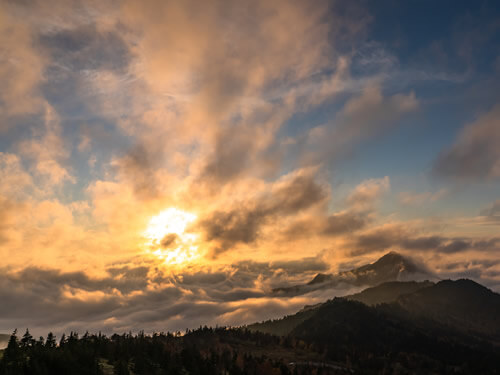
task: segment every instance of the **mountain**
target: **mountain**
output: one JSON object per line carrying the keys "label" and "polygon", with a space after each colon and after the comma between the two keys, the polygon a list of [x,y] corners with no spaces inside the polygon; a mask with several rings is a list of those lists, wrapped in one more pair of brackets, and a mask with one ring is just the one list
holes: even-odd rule
{"label": "mountain", "polygon": [[435,284],[429,281],[419,282],[389,282],[346,297],[333,299],[321,304],[307,307],[294,315],[251,325],[246,327],[251,331],[284,336],[285,340],[295,340],[306,342],[305,347],[311,346],[325,354],[324,360],[342,363],[348,367],[350,363],[356,363],[363,373],[424,373],[497,374],[500,361],[500,295],[471,280],[444,280]]}
{"label": "mountain", "polygon": [[367,305],[375,305],[383,303],[391,303],[397,301],[400,296],[413,293],[422,289],[433,286],[435,284],[427,280],[420,282],[413,281],[401,282],[387,282],[374,287],[368,288],[359,293],[347,296],[344,297],[349,300],[353,300],[361,302]]}
{"label": "mountain", "polygon": [[500,295],[471,280],[464,279],[454,281],[450,280],[442,281],[429,288],[423,288],[413,293],[400,296],[396,301],[402,308],[415,314],[426,317],[468,332],[473,332],[495,337],[500,340]]}
{"label": "mountain", "polygon": [[[500,340],[500,295],[471,280],[461,279],[456,281],[444,280],[435,284],[429,281],[417,282],[392,282],[384,283],[376,287],[369,288],[359,293],[344,297],[345,300],[359,302],[371,306],[386,304],[382,309],[388,309],[394,312],[402,311],[412,319],[420,319],[430,320],[441,326],[445,326],[451,329],[471,334],[478,334],[496,340]],[[281,319],[252,324],[247,327],[251,330],[278,335],[285,335],[290,333],[297,327],[309,319],[316,319],[318,312],[329,301],[325,303],[306,307],[294,315],[287,316]]]}
{"label": "mountain", "polygon": [[500,360],[500,350],[496,344],[463,333],[448,326],[444,326],[431,320],[419,319],[401,308],[397,304],[370,306],[343,298],[336,298],[321,305],[313,316],[295,327],[288,336],[312,345],[325,354],[325,360],[349,364],[354,362],[361,373],[418,373],[493,374],[497,373]]}
{"label": "mountain", "polygon": [[317,274],[312,280],[305,284],[301,284],[287,287],[282,287],[273,289],[273,294],[284,295],[301,295],[315,290],[335,288],[342,285],[358,287],[363,286],[375,286],[385,282],[421,279],[429,279],[431,276],[426,271],[421,269],[410,259],[395,252],[389,252],[373,263],[362,266],[348,271],[344,271],[336,274]]}

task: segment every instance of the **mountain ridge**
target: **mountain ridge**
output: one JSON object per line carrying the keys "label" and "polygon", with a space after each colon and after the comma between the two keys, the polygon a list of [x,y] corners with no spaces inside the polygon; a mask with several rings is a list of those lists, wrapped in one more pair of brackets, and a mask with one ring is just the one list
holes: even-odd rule
{"label": "mountain ridge", "polygon": [[[445,280],[435,283],[429,281],[417,282],[392,282],[384,283],[355,294],[339,298],[344,300],[363,304],[367,306],[385,305],[387,310],[401,311],[415,319],[422,319],[431,320],[442,326],[446,326],[461,332],[489,337],[495,340],[500,340],[500,295],[481,285],[471,280],[465,279]],[[272,334],[285,335],[307,320],[313,319],[321,308],[333,300],[311,306],[307,306],[295,314],[280,319],[257,323],[249,325],[248,329]]]}
{"label": "mountain ridge", "polygon": [[356,287],[367,286],[375,286],[385,282],[434,278],[431,274],[425,270],[417,266],[413,260],[396,252],[392,251],[387,253],[373,263],[367,264],[347,271],[343,271],[333,274],[318,273],[315,277],[305,284],[300,284],[289,286],[279,287],[272,289],[273,294],[291,296],[305,294],[317,290],[334,288],[343,285]]}

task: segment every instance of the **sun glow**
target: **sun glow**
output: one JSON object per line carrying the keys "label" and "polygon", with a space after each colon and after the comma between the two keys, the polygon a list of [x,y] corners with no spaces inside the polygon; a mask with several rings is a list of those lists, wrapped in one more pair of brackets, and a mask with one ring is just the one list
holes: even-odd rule
{"label": "sun glow", "polygon": [[186,233],[186,227],[198,217],[194,214],[183,211],[176,208],[168,208],[152,218],[143,234],[147,240],[146,245],[149,251],[169,265],[176,265],[190,262],[199,257],[199,253],[197,243],[198,235],[191,233]]}

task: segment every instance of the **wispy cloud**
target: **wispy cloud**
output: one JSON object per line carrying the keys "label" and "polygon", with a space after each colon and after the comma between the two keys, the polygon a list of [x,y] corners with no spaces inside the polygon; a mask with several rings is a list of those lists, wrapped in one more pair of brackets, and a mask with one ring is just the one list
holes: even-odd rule
{"label": "wispy cloud", "polygon": [[[476,32],[457,53],[450,54],[440,36],[422,46],[407,35],[397,40],[382,40],[373,30],[383,23],[366,2],[294,1],[158,1],[34,1],[0,3],[0,252],[4,268],[0,281],[0,330],[32,322],[36,327],[89,328],[110,330],[184,328],[200,324],[234,324],[281,315],[327,296],[317,294],[286,300],[268,295],[272,285],[305,281],[315,273],[372,260],[391,248],[420,257],[441,273],[466,275],[467,271],[492,285],[497,278],[497,201],[490,191],[470,204],[468,217],[401,219],[415,205],[430,203],[438,209],[456,198],[456,180],[495,185],[499,174],[499,106],[485,102],[455,116],[474,120],[435,129],[432,121],[444,115],[433,92],[438,87],[440,101],[453,99],[455,92],[485,92],[475,69],[446,69],[452,55],[474,67],[474,41],[486,43]],[[166,233],[167,222],[155,242],[165,253],[182,247],[183,236],[190,236],[196,261],[172,264],[154,252],[144,233],[152,220],[170,207],[195,217],[184,233]],[[394,198],[400,190],[402,175],[421,174],[427,160],[434,160],[432,172],[440,178],[432,191],[417,184]],[[445,143],[459,127],[457,138],[443,150]],[[399,199],[401,216],[390,206]],[[467,257],[477,257],[479,263],[467,265]],[[413,148],[413,138],[426,144]],[[428,67],[427,56],[439,66]]]}

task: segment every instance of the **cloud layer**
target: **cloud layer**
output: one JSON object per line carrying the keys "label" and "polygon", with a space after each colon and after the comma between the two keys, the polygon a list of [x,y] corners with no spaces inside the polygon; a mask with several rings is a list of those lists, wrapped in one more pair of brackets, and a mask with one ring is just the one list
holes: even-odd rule
{"label": "cloud layer", "polygon": [[[173,330],[205,324],[239,324],[282,315],[333,295],[317,293],[287,299],[269,295],[271,288],[306,281],[319,272],[333,272],[371,261],[391,249],[417,257],[441,276],[470,276],[498,290],[500,277],[498,259],[498,178],[500,174],[499,99],[489,85],[498,81],[491,55],[482,57],[490,63],[481,75],[466,43],[451,54],[442,48],[445,34],[415,42],[409,33],[396,40],[381,37],[394,20],[383,18],[365,2],[297,1],[158,1],[38,1],[0,3],[0,257],[0,331],[26,326],[42,330]],[[151,230],[151,221],[171,209],[191,217],[186,223],[170,219]],[[456,20],[479,46],[490,39],[472,38],[478,32],[460,17]],[[460,115],[447,117],[446,126],[434,127],[450,104]],[[419,56],[441,63],[431,68]],[[440,87],[445,89],[447,104],[442,104]],[[466,65],[448,67],[450,59]],[[456,91],[468,97],[456,99]]]}

